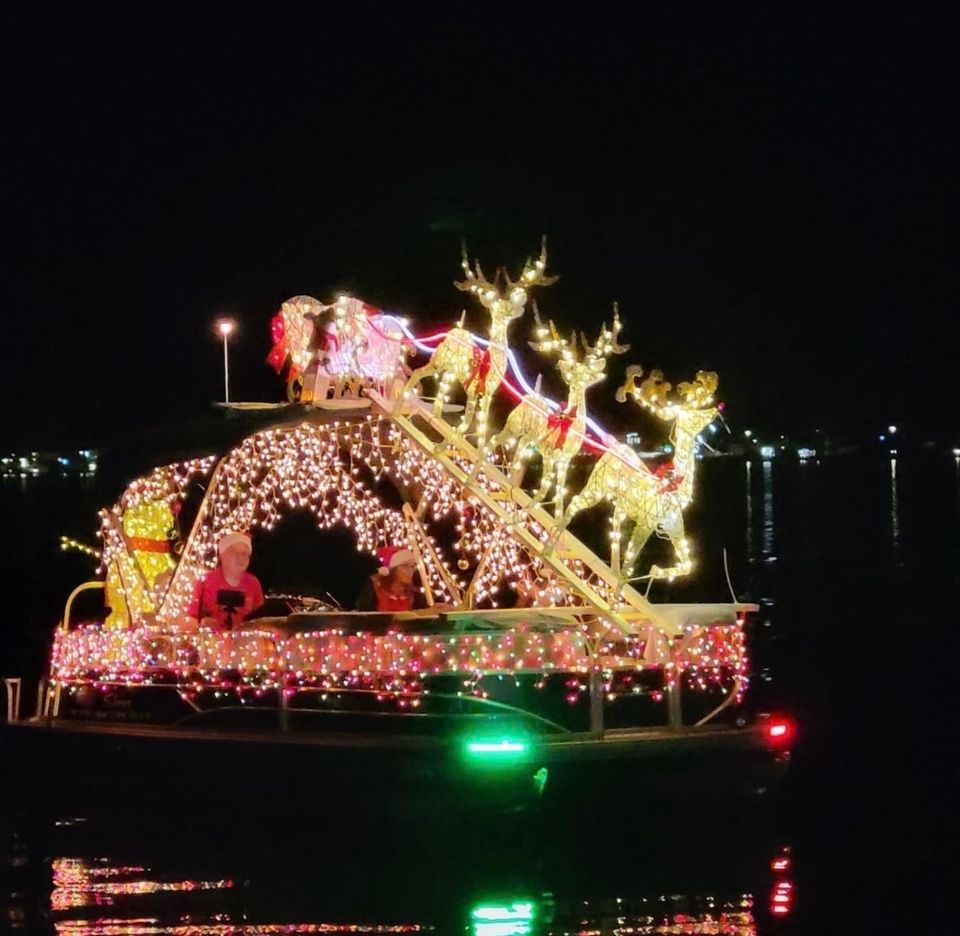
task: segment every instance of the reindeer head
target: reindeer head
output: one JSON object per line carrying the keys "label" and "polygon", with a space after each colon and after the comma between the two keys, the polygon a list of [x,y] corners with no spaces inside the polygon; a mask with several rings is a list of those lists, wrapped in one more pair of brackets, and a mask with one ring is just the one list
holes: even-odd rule
{"label": "reindeer head", "polygon": [[543,237],[540,256],[534,261],[527,259],[518,281],[514,283],[503,268],[497,268],[493,282],[487,280],[480,266],[479,261],[475,261],[475,267],[471,269],[464,244],[461,264],[465,277],[465,281],[455,281],[454,285],[460,290],[472,293],[489,312],[494,322],[506,323],[522,316],[527,303],[529,290],[537,286],[549,286],[557,280],[557,276],[549,276],[545,273],[547,257],[546,238]]}
{"label": "reindeer head", "polygon": [[636,381],[642,374],[642,367],[632,366],[627,369],[625,383],[617,390],[616,399],[623,403],[629,395],[642,406],[664,421],[676,421],[678,428],[695,436],[717,417],[720,409],[713,404],[714,394],[718,385],[718,376],[712,372],[698,371],[693,381],[679,383],[676,397],[669,396],[672,385],[663,379],[663,373],[656,369],[638,386]]}
{"label": "reindeer head", "polygon": [[532,348],[543,353],[559,353],[558,369],[563,380],[575,393],[598,383],[604,379],[607,359],[611,354],[620,354],[629,350],[629,345],[619,345],[617,338],[622,328],[616,303],[614,307],[613,324],[611,330],[603,323],[595,345],[591,346],[581,331],[580,342],[582,350],[578,349],[576,331],[567,339],[562,338],[551,319],[545,327],[539,316],[538,308],[534,302],[535,330],[535,340],[528,343]]}
{"label": "reindeer head", "polygon": [[678,393],[681,399],[673,404],[678,411],[678,426],[695,436],[718,417],[721,408],[714,404],[714,397],[718,384],[718,375],[714,372],[698,371],[692,382],[681,382],[678,386]]}

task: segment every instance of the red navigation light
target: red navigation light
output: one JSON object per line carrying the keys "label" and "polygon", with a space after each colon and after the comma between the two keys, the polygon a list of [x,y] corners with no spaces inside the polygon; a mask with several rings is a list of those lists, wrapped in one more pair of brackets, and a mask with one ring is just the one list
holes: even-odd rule
{"label": "red navigation light", "polygon": [[776,857],[771,864],[771,869],[776,872],[784,872],[790,869],[790,857]]}
{"label": "red navigation light", "polygon": [[782,750],[790,747],[796,737],[796,725],[789,717],[774,715],[764,721],[762,729],[765,741],[770,747]]}

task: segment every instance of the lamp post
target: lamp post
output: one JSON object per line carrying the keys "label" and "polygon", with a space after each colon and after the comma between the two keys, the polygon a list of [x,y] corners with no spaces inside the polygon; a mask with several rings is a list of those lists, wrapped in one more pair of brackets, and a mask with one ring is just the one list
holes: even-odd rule
{"label": "lamp post", "polygon": [[217,321],[216,326],[217,332],[221,335],[223,340],[224,362],[224,402],[229,404],[229,372],[228,349],[228,338],[235,330],[236,324],[233,320],[224,318]]}

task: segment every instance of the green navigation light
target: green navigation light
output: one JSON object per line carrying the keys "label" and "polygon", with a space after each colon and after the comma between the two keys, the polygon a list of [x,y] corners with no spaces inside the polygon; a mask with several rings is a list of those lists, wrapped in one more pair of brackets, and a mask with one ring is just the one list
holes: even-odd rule
{"label": "green navigation light", "polygon": [[503,739],[499,741],[473,741],[468,743],[468,751],[472,754],[521,754],[527,752],[527,743],[517,740]]}

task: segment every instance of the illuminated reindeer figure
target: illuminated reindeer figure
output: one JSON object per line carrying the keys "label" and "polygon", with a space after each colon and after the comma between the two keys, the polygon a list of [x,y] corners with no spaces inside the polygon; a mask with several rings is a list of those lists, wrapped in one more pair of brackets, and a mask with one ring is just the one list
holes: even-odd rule
{"label": "illuminated reindeer figure", "polygon": [[[478,261],[472,271],[464,248],[462,264],[465,280],[453,283],[458,289],[472,293],[490,314],[489,344],[485,348],[477,345],[471,333],[460,324],[450,330],[435,350],[429,362],[412,373],[405,386],[404,395],[409,395],[426,377],[431,376],[438,380],[437,394],[434,402],[434,415],[440,418],[454,381],[462,385],[467,397],[464,413],[457,430],[463,434],[473,427],[475,419],[477,435],[481,442],[486,439],[486,424],[492,398],[499,387],[506,369],[508,347],[507,332],[509,324],[523,314],[528,298],[528,291],[535,286],[547,286],[556,281],[556,277],[546,275],[546,242],[544,238],[539,258],[535,261],[527,260],[518,282],[513,283],[502,268],[498,268],[492,283],[485,278]],[[500,285],[501,276],[505,285]]]}
{"label": "illuminated reindeer figure", "polygon": [[515,450],[511,466],[511,478],[519,484],[525,472],[526,462],[532,455],[540,454],[542,462],[542,478],[533,502],[538,503],[544,500],[554,482],[556,486],[555,517],[563,517],[566,478],[570,462],[579,451],[585,438],[586,418],[585,394],[587,389],[604,379],[607,359],[611,354],[620,354],[629,350],[629,345],[619,345],[617,339],[622,327],[615,304],[612,329],[603,324],[596,344],[590,347],[583,332],[579,333],[584,355],[578,355],[576,332],[568,339],[561,338],[552,320],[544,327],[535,304],[535,341],[528,342],[534,350],[547,354],[559,353],[558,370],[569,389],[566,404],[560,412],[554,411],[538,391],[526,395],[510,413],[503,428],[489,443],[490,452],[499,446]]}
{"label": "illuminated reindeer figure", "polygon": [[[572,499],[560,525],[561,532],[575,515],[605,500],[612,502],[611,564],[624,580],[630,577],[637,557],[652,533],[671,540],[678,563],[668,568],[651,567],[649,577],[670,579],[689,572],[692,567],[690,548],[684,533],[683,511],[692,498],[696,462],[695,455],[699,433],[719,415],[719,408],[712,404],[718,381],[716,373],[699,371],[693,382],[678,385],[679,400],[668,400],[670,384],[663,382],[661,373],[656,371],[638,388],[635,381],[641,372],[639,367],[630,367],[625,384],[617,391],[617,400],[623,403],[628,395],[665,421],[674,421],[670,436],[674,452],[673,461],[651,472],[626,445],[617,444],[599,460],[582,491]],[[625,521],[633,521],[634,527],[620,566],[621,528]]]}

